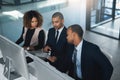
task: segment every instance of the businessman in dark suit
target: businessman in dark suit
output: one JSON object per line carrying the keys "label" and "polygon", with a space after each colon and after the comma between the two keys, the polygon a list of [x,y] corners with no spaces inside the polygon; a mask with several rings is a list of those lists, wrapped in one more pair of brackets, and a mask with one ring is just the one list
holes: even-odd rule
{"label": "businessman in dark suit", "polygon": [[68,27],[67,34],[67,41],[70,43],[74,44],[75,48],[73,53],[72,60],[74,64],[74,78],[77,80],[110,80],[113,70],[113,68],[111,64],[104,54],[103,54],[98,46],[94,44],[84,40],[83,37],[83,31],[80,25],[74,24],[76,25],[72,25]]}
{"label": "businessman in dark suit", "polygon": [[63,15],[59,12],[57,12],[52,15],[52,20],[53,28],[50,28],[48,32],[48,36],[46,44],[43,50],[45,51],[43,52],[49,52],[50,50],[51,54],[47,59],[48,62],[62,72],[66,72],[69,66],[70,59],[70,55],[71,57],[74,49],[74,46],[68,43],[66,37],[67,36],[66,33],[67,30],[65,26],[64,25],[64,19]]}

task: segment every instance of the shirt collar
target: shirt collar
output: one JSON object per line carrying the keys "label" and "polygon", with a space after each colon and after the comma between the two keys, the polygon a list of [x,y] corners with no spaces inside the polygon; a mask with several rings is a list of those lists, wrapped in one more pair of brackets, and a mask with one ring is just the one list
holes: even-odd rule
{"label": "shirt collar", "polygon": [[75,47],[77,50],[77,51],[81,50],[83,42],[83,40],[81,40],[81,42]]}
{"label": "shirt collar", "polygon": [[[61,33],[64,27],[65,26],[61,27],[62,28],[58,29],[59,33]],[[57,31],[57,30],[56,29],[56,31]]]}

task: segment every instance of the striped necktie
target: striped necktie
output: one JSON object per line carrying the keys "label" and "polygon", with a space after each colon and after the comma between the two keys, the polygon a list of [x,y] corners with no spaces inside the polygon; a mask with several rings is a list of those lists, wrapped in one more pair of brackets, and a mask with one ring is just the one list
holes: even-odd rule
{"label": "striped necktie", "polygon": [[77,56],[77,49],[75,48],[73,53],[73,57],[74,67],[74,74],[76,77],[77,73],[77,68],[76,64]]}

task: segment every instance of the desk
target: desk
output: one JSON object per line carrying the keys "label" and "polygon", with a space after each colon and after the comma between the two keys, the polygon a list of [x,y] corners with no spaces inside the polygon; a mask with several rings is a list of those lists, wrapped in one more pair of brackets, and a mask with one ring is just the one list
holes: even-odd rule
{"label": "desk", "polygon": [[32,67],[34,69],[29,69],[34,71],[28,71],[30,72],[35,72],[33,74],[31,73],[31,74],[36,76],[38,79],[39,80],[75,80],[67,75],[68,74],[62,73],[56,69],[56,68],[52,66],[47,62],[46,62],[39,58],[35,56],[28,53],[27,55],[34,59],[34,62],[30,63],[29,65],[30,67],[28,68]]}
{"label": "desk", "polygon": [[[62,73],[52,66],[47,62],[44,61],[36,56],[33,55],[27,52],[27,54],[26,52],[27,56],[29,56],[34,59],[34,61],[28,64],[28,68],[30,75],[30,80],[75,80],[67,75],[68,74]],[[4,65],[0,64],[0,80],[7,80],[3,75]],[[26,79],[22,77],[20,77],[18,78],[13,80],[24,80]],[[1,52],[0,55],[1,57]]]}

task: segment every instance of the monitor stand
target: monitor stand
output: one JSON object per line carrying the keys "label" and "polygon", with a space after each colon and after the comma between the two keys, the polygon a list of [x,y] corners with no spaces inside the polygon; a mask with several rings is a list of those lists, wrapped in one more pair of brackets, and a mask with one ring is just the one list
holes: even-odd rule
{"label": "monitor stand", "polygon": [[10,74],[11,70],[10,66],[11,68],[10,64],[11,66],[11,61],[8,56],[7,58],[6,56],[5,61],[3,74],[8,80],[10,79]]}
{"label": "monitor stand", "polygon": [[6,57],[5,63],[3,59],[3,61],[5,66],[4,67],[3,75],[9,80],[13,80],[22,76],[18,74],[14,69],[12,65],[11,61],[9,57]]}
{"label": "monitor stand", "polygon": [[12,72],[10,72],[10,80],[13,80],[21,77],[21,75],[20,75],[14,71]]}

